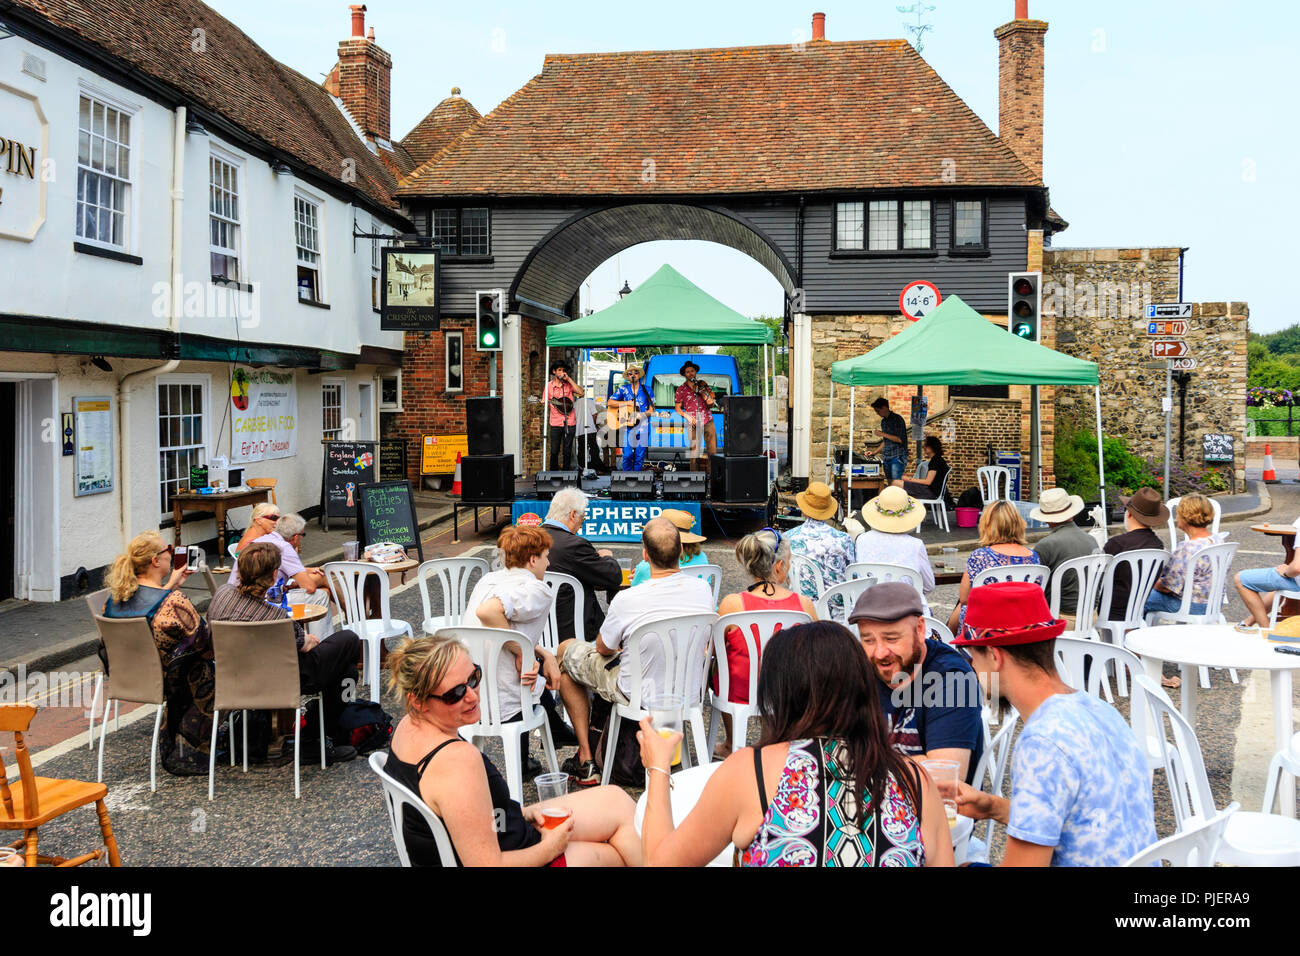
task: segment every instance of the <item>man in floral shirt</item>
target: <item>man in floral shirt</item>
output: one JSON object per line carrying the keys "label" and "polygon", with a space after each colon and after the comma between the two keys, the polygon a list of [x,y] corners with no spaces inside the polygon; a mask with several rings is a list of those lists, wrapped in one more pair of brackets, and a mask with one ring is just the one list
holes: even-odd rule
{"label": "man in floral shirt", "polygon": [[[806,490],[796,496],[796,501],[805,518],[804,523],[790,532],[788,538],[793,555],[805,557],[818,566],[825,588],[846,580],[846,567],[855,560],[853,540],[847,534],[832,527],[825,521],[836,513],[837,505],[830,488],[822,482],[812,482]],[[811,574],[801,573],[798,581],[792,582],[797,590],[814,601],[820,596],[817,592],[817,583]]]}
{"label": "man in floral shirt", "polygon": [[679,370],[685,381],[675,389],[675,409],[686,421],[686,426],[692,458],[692,468],[698,470],[702,460],[704,470],[708,470],[708,457],[717,454],[715,426],[712,409],[715,400],[711,387],[697,378],[700,367],[688,359]]}

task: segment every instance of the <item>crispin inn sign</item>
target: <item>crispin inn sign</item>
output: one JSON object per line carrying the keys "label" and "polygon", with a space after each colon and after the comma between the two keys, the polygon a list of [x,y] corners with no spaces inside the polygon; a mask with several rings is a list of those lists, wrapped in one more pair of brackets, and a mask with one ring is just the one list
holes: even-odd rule
{"label": "crispin inn sign", "polygon": [[0,239],[31,241],[44,223],[46,215],[46,195],[48,183],[53,177],[53,168],[48,161],[49,133],[46,118],[38,99],[33,95],[0,82],[0,178]]}

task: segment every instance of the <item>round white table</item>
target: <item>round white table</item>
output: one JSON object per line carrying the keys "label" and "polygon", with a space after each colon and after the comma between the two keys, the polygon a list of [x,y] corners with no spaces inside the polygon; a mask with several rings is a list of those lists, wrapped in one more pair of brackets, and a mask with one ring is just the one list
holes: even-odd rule
{"label": "round white table", "polygon": [[[1181,713],[1194,729],[1198,686],[1198,668],[1203,666],[1244,670],[1267,670],[1270,674],[1274,715],[1275,751],[1288,748],[1294,731],[1292,715],[1292,671],[1300,669],[1300,656],[1278,653],[1273,649],[1279,645],[1269,641],[1257,629],[1243,634],[1230,625],[1167,625],[1135,629],[1125,636],[1125,646],[1141,658],[1148,675],[1157,682],[1161,679],[1162,663],[1166,661],[1178,664],[1181,670]],[[1281,788],[1281,811],[1284,815],[1295,816],[1295,783],[1289,774],[1284,774]]]}

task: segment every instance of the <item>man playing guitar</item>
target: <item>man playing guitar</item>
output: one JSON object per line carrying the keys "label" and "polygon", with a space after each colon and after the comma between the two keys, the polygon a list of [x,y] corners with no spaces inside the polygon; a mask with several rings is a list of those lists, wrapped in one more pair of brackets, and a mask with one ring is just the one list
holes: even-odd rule
{"label": "man playing guitar", "polygon": [[681,366],[680,373],[686,381],[675,390],[675,411],[685,419],[692,460],[692,470],[708,470],[708,457],[716,454],[716,432],[712,410],[716,403],[712,388],[705,382],[698,378],[699,366],[689,360]]}
{"label": "man playing guitar", "polygon": [[649,417],[668,418],[668,413],[655,412],[651,394],[641,381],[642,370],[638,364],[630,364],[625,371],[625,382],[618,387],[607,403],[612,428],[615,424],[613,416],[617,415],[617,427],[623,430],[623,452],[622,471],[638,471],[642,469],[649,442]]}
{"label": "man playing guitar", "polygon": [[575,399],[584,396],[584,389],[575,383],[570,376],[568,364],[562,359],[557,359],[552,362],[550,371],[552,376],[546,388],[548,410],[549,438],[549,470],[558,470],[561,461],[565,470],[570,470],[573,458],[571,440],[575,430]]}

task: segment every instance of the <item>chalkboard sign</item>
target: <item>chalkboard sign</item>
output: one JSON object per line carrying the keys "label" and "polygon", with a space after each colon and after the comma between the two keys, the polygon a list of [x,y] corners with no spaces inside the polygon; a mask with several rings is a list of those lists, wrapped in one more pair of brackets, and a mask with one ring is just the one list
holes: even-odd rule
{"label": "chalkboard sign", "polygon": [[375,482],[377,477],[376,464],[376,443],[363,441],[325,441],[324,446],[324,458],[321,499],[321,524],[324,530],[329,530],[329,518],[355,518],[357,504],[356,491],[363,484]]}
{"label": "chalkboard sign", "polygon": [[361,548],[377,543],[394,543],[409,549],[414,547],[419,552],[420,562],[424,560],[410,481],[403,480],[360,485],[357,494],[358,538]]}
{"label": "chalkboard sign", "polygon": [[386,439],[379,442],[379,480],[386,481],[405,480],[407,475],[407,447],[404,439]]}
{"label": "chalkboard sign", "polygon": [[1205,463],[1232,463],[1234,459],[1234,436],[1227,434],[1208,433],[1203,435],[1203,455]]}

